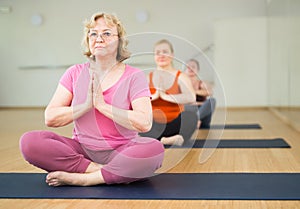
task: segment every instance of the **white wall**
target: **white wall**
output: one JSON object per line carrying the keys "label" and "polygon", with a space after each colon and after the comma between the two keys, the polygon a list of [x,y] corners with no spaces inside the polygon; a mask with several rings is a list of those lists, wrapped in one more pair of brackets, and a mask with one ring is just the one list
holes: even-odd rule
{"label": "white wall", "polygon": [[215,25],[215,61],[216,71],[219,75],[219,77],[223,84],[227,106],[266,106],[268,101],[267,88],[267,22],[265,17],[257,18],[245,18],[225,19],[217,21]]}
{"label": "white wall", "polygon": [[290,79],[289,84],[290,82],[290,95],[289,93],[290,100],[289,105],[292,106],[299,107],[300,105],[300,95],[299,91],[300,87],[300,61],[299,57],[300,49],[300,13],[299,11],[300,7],[300,3],[298,0],[297,5],[298,11],[297,16],[291,16],[289,19],[290,30],[289,55],[289,61]]}
{"label": "white wall", "polygon": [[268,17],[268,28],[269,32],[268,37],[268,42],[269,74],[268,80],[269,96],[269,104],[272,106],[289,106],[289,81],[288,83],[289,77],[289,71],[288,66],[289,60],[288,53],[289,49],[288,47],[289,31],[288,17],[280,17]]}
{"label": "white wall", "polygon": [[[0,80],[0,106],[42,106],[48,103],[56,87],[59,78],[64,72],[66,67],[54,69],[22,69],[22,67],[35,66],[66,66],[86,60],[81,54],[82,22],[96,12],[103,11],[116,13],[126,27],[128,35],[144,32],[159,32],[171,34],[181,38],[175,45],[175,55],[184,61],[195,53],[196,48],[204,48],[214,42],[214,21],[229,18],[254,17],[266,15],[266,5],[265,0],[192,0],[178,1],[168,0],[160,1],[136,0],[126,1],[112,0],[108,1],[94,0],[77,1],[69,0],[53,0],[49,1],[41,0],[0,0],[0,6],[8,6],[12,9],[9,14],[0,13],[1,36],[0,43]],[[150,16],[149,21],[141,24],[136,21],[135,12],[141,9],[146,9]],[[30,24],[30,16],[37,13],[41,14],[45,20],[39,28]],[[137,46],[132,43],[134,50],[152,50],[152,42],[145,42]],[[249,100],[248,106],[263,104],[261,96],[253,95],[257,99]],[[227,78],[232,78],[231,83],[238,79],[235,71],[228,71],[232,74],[225,78],[224,82],[227,86]],[[191,44],[186,49],[182,49],[183,40]],[[231,105],[241,105],[238,101],[229,99]],[[240,85],[238,95],[245,92]],[[250,69],[244,68],[246,74],[251,74]],[[228,96],[232,95],[228,91]]]}
{"label": "white wall", "polygon": [[269,70],[269,103],[271,106],[284,107],[300,107],[300,96],[299,92],[300,86],[300,61],[299,57],[300,45],[300,0],[273,0],[268,6],[268,42],[269,50],[268,48]]}

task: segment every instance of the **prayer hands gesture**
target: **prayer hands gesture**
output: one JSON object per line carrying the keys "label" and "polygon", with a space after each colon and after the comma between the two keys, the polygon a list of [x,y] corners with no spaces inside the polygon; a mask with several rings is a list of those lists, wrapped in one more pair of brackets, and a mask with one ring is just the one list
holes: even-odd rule
{"label": "prayer hands gesture", "polygon": [[160,98],[164,100],[169,101],[170,99],[169,100],[170,95],[169,95],[164,91],[166,90],[162,87],[163,81],[163,80],[160,76],[159,80],[158,85],[156,88],[156,92],[153,94],[152,95],[152,100],[156,100],[156,99]]}
{"label": "prayer hands gesture", "polygon": [[106,104],[104,100],[103,93],[101,85],[101,81],[104,79],[104,75],[101,76],[101,75],[94,70],[92,65],[91,63],[90,76],[90,80],[88,89],[87,98],[85,103],[85,107],[88,109],[95,108],[99,110],[100,112],[101,107]]}

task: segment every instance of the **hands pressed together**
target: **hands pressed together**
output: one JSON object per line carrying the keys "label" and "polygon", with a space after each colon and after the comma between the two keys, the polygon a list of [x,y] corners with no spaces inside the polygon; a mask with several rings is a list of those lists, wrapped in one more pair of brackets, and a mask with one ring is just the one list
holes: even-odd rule
{"label": "hands pressed together", "polygon": [[85,103],[85,107],[88,109],[95,108],[99,111],[101,112],[102,107],[106,104],[104,100],[103,93],[101,85],[101,78],[94,72],[92,72],[90,78],[89,86],[88,89],[87,98]]}
{"label": "hands pressed together", "polygon": [[106,104],[104,100],[102,88],[101,83],[105,77],[105,75],[108,73],[104,73],[101,75],[94,69],[97,69],[97,65],[94,60],[90,60],[90,70],[89,68],[90,74],[90,78],[87,95],[86,101],[84,106],[85,106],[86,109],[89,110],[92,108],[96,108],[97,110],[101,112],[102,107]]}
{"label": "hands pressed together", "polygon": [[166,93],[163,87],[161,86],[163,82],[163,80],[161,77],[159,81],[159,86],[156,87],[156,90],[154,94],[152,94],[152,100],[156,100],[156,99],[160,98],[166,101],[169,101],[173,102],[170,95]]}

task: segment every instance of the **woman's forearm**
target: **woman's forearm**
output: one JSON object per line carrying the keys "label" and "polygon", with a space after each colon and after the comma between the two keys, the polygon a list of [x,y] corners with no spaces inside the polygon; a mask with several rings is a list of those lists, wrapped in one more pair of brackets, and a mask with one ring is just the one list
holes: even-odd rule
{"label": "woman's forearm", "polygon": [[98,110],[107,117],[111,119],[115,122],[124,127],[131,130],[135,130],[139,132],[145,132],[149,131],[152,125],[152,114],[150,114],[143,112],[130,110],[126,110],[114,107],[112,105],[106,104],[101,106]]}
{"label": "woman's forearm", "polygon": [[50,127],[61,127],[69,124],[75,120],[76,119],[80,117],[84,114],[89,111],[90,108],[87,107],[86,104],[82,104],[80,105],[75,106],[55,107],[47,107],[45,111],[45,124]]}
{"label": "woman's forearm", "polygon": [[192,91],[191,93],[181,94],[165,94],[165,93],[160,95],[163,100],[170,102],[179,104],[183,104],[194,103],[196,101],[196,97],[194,93]]}
{"label": "woman's forearm", "polygon": [[197,90],[194,92],[198,95],[203,96],[210,96],[211,95],[211,91],[210,93],[209,91],[205,89],[200,89],[202,90]]}

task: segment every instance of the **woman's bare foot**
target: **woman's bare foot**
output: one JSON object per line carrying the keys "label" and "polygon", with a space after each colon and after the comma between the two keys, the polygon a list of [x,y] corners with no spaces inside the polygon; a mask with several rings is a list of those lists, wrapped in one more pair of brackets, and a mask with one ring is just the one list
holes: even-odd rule
{"label": "woman's bare foot", "polygon": [[105,183],[101,173],[100,170],[97,171],[89,173],[70,173],[62,171],[57,171],[49,173],[46,178],[46,183],[50,186],[57,186],[68,185],[85,186],[89,186],[94,185],[101,184]]}
{"label": "woman's bare foot", "polygon": [[182,136],[180,135],[173,135],[175,136],[167,137],[163,137],[161,138],[161,142],[166,145],[171,145],[182,146],[182,145],[184,142],[184,140]]}

